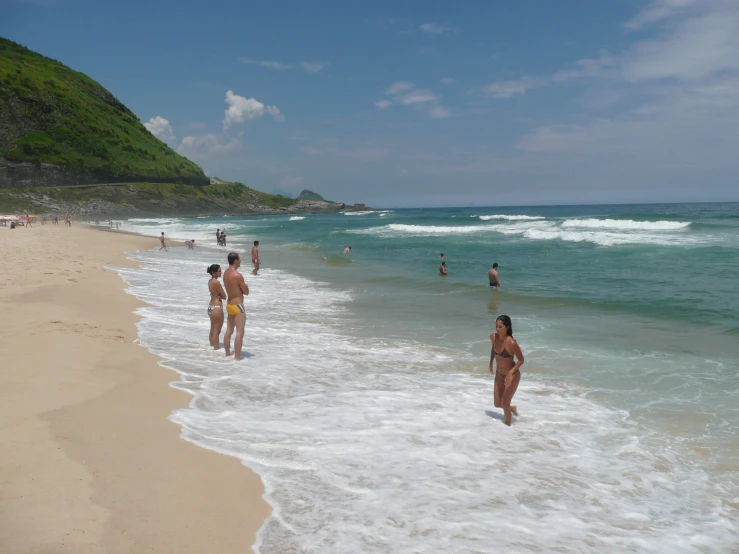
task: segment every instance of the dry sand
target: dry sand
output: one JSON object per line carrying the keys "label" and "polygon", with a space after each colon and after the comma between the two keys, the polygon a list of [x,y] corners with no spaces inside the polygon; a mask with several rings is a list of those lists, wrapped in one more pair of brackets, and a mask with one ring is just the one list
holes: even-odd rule
{"label": "dry sand", "polygon": [[256,533],[269,512],[260,479],[237,460],[192,445],[179,438],[180,429],[166,418],[173,409],[188,405],[189,394],[167,386],[177,375],[157,365],[158,358],[137,344],[134,311],[141,303],[124,292],[124,284],[116,273],[104,266],[131,266],[123,251],[158,248],[158,239],[49,224],[11,230],[0,227],[0,498],[0,552],[13,554],[57,552],[92,553],[196,552],[209,553],[250,552]]}

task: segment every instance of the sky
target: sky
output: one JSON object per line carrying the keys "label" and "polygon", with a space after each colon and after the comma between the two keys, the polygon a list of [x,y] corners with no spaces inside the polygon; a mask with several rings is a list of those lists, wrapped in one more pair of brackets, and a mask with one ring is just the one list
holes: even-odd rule
{"label": "sky", "polygon": [[243,182],[259,190],[294,195],[307,188],[333,200],[383,207],[739,201],[739,0],[467,0],[463,1],[411,0],[283,0],[274,2],[166,0],[107,2],[84,0],[0,0],[0,34],[95,78],[129,107],[154,134],[203,168],[207,175]]}

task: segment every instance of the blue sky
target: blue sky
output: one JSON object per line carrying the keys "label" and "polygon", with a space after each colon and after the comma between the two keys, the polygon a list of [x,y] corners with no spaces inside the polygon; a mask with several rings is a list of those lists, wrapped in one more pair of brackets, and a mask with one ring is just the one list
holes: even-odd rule
{"label": "blue sky", "polygon": [[0,34],[93,77],[129,106],[154,133],[212,175],[244,182],[263,191],[293,193],[308,188],[332,199],[383,206],[497,205],[739,200],[739,0],[649,0],[371,1],[196,2],[191,0],[114,3],[83,0],[0,0]]}

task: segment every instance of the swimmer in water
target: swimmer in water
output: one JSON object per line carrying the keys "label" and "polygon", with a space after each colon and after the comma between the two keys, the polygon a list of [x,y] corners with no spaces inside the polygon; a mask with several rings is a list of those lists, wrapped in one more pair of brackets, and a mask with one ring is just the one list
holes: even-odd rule
{"label": "swimmer in water", "polygon": [[500,288],[501,286],[497,269],[499,264],[497,262],[493,264],[492,269],[488,272],[489,282],[489,286],[495,288]]}
{"label": "swimmer in water", "polygon": [[351,246],[347,246],[349,247],[345,248],[343,252],[345,255],[350,253],[350,252],[352,248]]}
{"label": "swimmer in water", "polygon": [[512,415],[518,416],[517,406],[510,404],[517,389],[520,379],[520,368],[525,361],[520,347],[513,337],[512,324],[511,319],[506,315],[501,315],[496,320],[496,332],[490,335],[492,345],[489,371],[493,374],[493,361],[496,365],[494,388],[494,406],[503,408],[506,425],[510,426],[512,422]]}
{"label": "swimmer in water", "polygon": [[440,275],[445,276],[447,276],[447,274],[446,261],[442,262],[439,268]]}
{"label": "swimmer in water", "polygon": [[210,294],[210,300],[208,308],[208,314],[211,324],[209,336],[210,345],[217,351],[220,347],[219,340],[224,321],[224,314],[222,301],[227,298],[226,294],[221,284],[218,279],[222,276],[221,266],[215,263],[208,267],[207,272],[211,277],[208,283],[208,287]]}

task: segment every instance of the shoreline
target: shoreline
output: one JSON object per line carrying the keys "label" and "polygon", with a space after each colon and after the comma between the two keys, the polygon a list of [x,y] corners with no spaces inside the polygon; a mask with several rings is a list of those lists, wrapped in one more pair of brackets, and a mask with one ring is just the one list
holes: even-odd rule
{"label": "shoreline", "polygon": [[209,451],[181,438],[181,429],[167,418],[172,411],[188,404],[192,396],[169,385],[177,379],[158,363],[160,358],[137,344],[136,309],[144,304],[125,292],[125,283],[115,271],[106,267],[135,267],[124,252],[157,247],[157,239],[120,231],[103,235],[80,225],[71,227],[49,225],[0,231],[0,253],[6,265],[0,283],[0,297],[5,317],[0,320],[0,343],[4,354],[0,372],[0,440],[4,446],[0,466],[2,476],[0,551],[21,553],[67,549],[77,552],[248,552],[271,509],[264,499],[261,478],[235,458]]}

